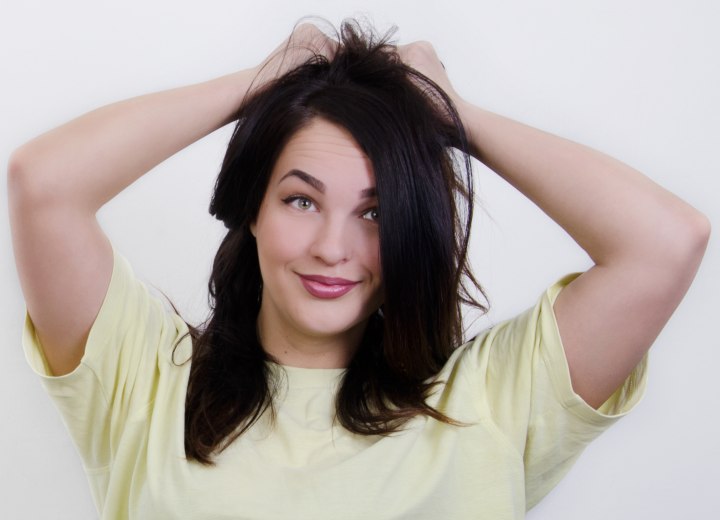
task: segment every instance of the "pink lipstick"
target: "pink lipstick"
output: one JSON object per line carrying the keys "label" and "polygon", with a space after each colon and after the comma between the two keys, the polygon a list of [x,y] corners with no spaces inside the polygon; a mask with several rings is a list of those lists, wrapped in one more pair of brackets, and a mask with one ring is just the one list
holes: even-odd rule
{"label": "pink lipstick", "polygon": [[338,298],[346,294],[356,286],[360,282],[355,282],[347,279],[331,277],[327,277],[316,275],[299,275],[302,283],[306,290],[314,297],[325,299],[331,299]]}

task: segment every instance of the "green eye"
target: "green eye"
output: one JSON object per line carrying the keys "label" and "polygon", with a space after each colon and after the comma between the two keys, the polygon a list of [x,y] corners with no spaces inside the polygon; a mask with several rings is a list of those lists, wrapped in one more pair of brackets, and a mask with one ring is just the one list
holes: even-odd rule
{"label": "green eye", "polygon": [[296,206],[301,209],[306,210],[311,208],[313,203],[309,200],[304,198],[298,198],[296,202]]}
{"label": "green eye", "polygon": [[283,199],[284,203],[302,211],[308,211],[314,209],[314,202],[310,199],[306,197],[298,195],[294,195]]}

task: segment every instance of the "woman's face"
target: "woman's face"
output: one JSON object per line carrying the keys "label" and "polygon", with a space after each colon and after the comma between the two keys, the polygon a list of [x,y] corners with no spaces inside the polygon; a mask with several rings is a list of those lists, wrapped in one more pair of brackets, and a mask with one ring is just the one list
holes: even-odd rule
{"label": "woman's face", "polygon": [[303,348],[308,345],[341,345],[349,356],[361,338],[367,318],[381,305],[382,284],[380,267],[378,217],[374,177],[370,161],[347,131],[323,119],[317,118],[291,138],[276,161],[260,210],[251,230],[256,239],[263,284],[259,329],[264,346],[273,355],[278,348]]}

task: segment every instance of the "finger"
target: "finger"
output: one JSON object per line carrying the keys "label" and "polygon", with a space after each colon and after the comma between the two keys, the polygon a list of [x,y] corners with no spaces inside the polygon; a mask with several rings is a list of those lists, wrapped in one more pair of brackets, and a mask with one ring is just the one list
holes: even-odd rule
{"label": "finger", "polygon": [[329,59],[332,59],[337,51],[339,44],[336,40],[328,36],[314,24],[305,23],[300,25],[294,30],[289,39],[287,47],[297,50],[308,51],[313,54],[324,56]]}

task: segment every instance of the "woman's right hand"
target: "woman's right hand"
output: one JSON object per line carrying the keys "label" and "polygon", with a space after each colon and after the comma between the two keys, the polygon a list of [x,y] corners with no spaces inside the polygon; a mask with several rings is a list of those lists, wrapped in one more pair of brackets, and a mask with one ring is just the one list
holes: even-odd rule
{"label": "woman's right hand", "polygon": [[313,24],[309,23],[304,23],[297,26],[289,36],[258,65],[252,69],[254,76],[253,84],[251,90],[260,88],[268,82],[277,78],[317,56],[323,56],[329,60],[333,58],[338,46],[338,42],[329,37]]}

